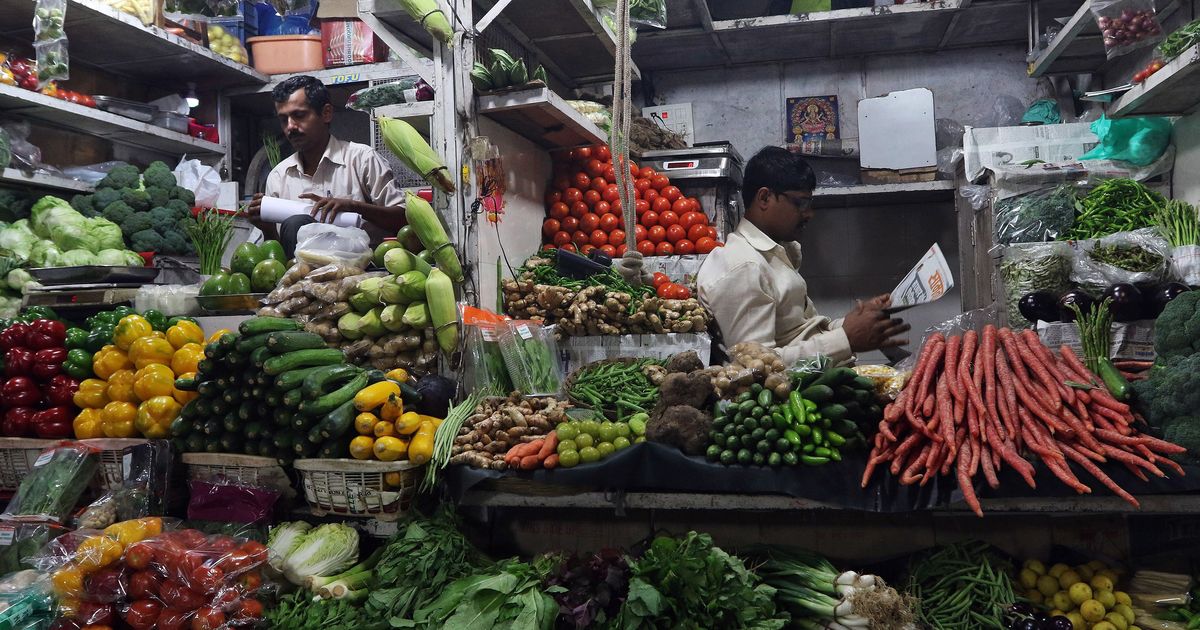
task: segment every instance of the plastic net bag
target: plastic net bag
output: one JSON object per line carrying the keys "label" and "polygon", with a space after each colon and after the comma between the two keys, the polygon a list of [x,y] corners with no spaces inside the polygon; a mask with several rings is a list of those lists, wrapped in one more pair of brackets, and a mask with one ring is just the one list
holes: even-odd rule
{"label": "plastic net bag", "polygon": [[1073,243],[1073,264],[1070,279],[1084,290],[1098,295],[1113,284],[1129,284],[1147,286],[1163,282],[1168,276],[1170,248],[1167,242],[1155,228],[1149,228],[1128,232],[1121,232],[1091,241],[1078,241]]}
{"label": "plastic net bag", "polygon": [[1107,58],[1112,59],[1143,47],[1154,45],[1163,39],[1163,31],[1156,14],[1154,0],[1093,0],[1090,5],[1090,9],[1101,31]]}
{"label": "plastic net bag", "polygon": [[1080,157],[1080,160],[1120,160],[1139,166],[1149,165],[1162,156],[1170,144],[1172,125],[1170,119],[1159,117],[1124,118],[1115,120],[1103,116],[1089,127],[1100,138],[1100,144]]}
{"label": "plastic net bag", "polygon": [[1000,200],[995,203],[993,225],[995,243],[1003,245],[1054,240],[1066,234],[1073,225],[1076,214],[1079,209],[1079,203],[1074,185],[1064,183],[1058,186]]}
{"label": "plastic net bag", "polygon": [[1003,287],[1004,309],[1008,325],[1012,327],[1025,326],[1026,322],[1018,307],[1020,299],[1026,294],[1043,290],[1058,295],[1069,288],[1072,265],[1071,247],[1065,242],[1055,241],[1046,243],[1031,243],[1014,245],[1004,248],[999,268],[999,276]]}

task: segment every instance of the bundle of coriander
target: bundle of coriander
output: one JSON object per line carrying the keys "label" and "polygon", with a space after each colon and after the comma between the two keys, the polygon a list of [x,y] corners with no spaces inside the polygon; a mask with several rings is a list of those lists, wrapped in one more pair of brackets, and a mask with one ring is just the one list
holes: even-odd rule
{"label": "bundle of coriander", "polygon": [[194,219],[187,222],[185,229],[199,256],[200,262],[200,273],[206,275],[220,273],[222,257],[232,235],[234,219],[232,215],[224,215],[214,208],[201,209]]}

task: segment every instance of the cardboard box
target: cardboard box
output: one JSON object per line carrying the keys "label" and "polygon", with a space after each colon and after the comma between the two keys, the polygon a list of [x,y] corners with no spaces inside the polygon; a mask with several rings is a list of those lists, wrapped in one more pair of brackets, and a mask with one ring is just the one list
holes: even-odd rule
{"label": "cardboard box", "polygon": [[320,4],[317,14],[320,23],[325,68],[381,62],[386,61],[388,54],[388,49],[381,39],[374,34],[370,27],[357,18],[357,3],[353,0],[326,0]]}

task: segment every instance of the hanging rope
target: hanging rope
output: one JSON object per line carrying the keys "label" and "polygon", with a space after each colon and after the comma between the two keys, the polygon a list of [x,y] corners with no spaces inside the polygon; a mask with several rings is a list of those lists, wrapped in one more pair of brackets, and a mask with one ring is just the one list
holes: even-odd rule
{"label": "hanging rope", "polygon": [[630,55],[630,13],[629,0],[617,0],[616,13],[616,43],[613,91],[612,120],[609,143],[613,161],[626,236],[625,242],[627,251],[636,251],[636,216],[629,150],[632,111],[631,100],[632,63]]}

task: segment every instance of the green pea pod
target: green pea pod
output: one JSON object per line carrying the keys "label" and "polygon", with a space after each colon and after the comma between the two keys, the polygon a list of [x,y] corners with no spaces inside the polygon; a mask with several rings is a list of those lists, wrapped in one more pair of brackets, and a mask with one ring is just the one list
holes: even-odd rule
{"label": "green pea pod", "polygon": [[828,457],[822,457],[810,455],[802,455],[800,459],[805,465],[816,466],[827,464],[830,460]]}
{"label": "green pea pod", "polygon": [[802,443],[800,436],[795,430],[789,430],[784,431],[784,437],[794,446],[800,446]]}
{"label": "green pea pod", "polygon": [[795,419],[795,424],[807,424],[805,403],[797,391],[792,391],[789,396],[789,406]]}

